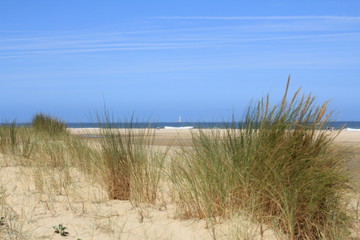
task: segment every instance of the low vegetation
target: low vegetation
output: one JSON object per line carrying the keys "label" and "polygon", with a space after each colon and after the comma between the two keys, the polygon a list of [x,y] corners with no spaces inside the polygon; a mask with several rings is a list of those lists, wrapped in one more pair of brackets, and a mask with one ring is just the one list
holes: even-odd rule
{"label": "low vegetation", "polygon": [[[155,136],[152,128],[142,129],[137,129],[132,127],[135,125],[132,118],[129,122],[124,121],[125,124],[114,121],[110,114],[105,112],[103,117],[97,116],[98,125],[103,126],[101,129],[101,135],[106,137],[100,138],[100,149],[101,157],[96,161],[96,165],[100,172],[101,178],[107,189],[110,199],[129,200],[133,202],[140,202],[155,203],[157,197],[159,184],[162,173],[163,164],[166,156],[166,152],[155,151],[151,146]],[[121,129],[122,124],[128,127],[124,129]]]}
{"label": "low vegetation", "polygon": [[326,131],[317,131],[322,129],[330,115],[326,115],[327,109],[327,103],[317,106],[312,96],[299,96],[298,90],[291,100],[287,101],[288,84],[282,102],[271,107],[269,97],[260,101],[254,107],[250,107],[243,121],[236,123],[224,131],[214,130],[209,132],[201,130],[199,134],[193,134],[193,149],[183,151],[173,163],[172,181],[178,195],[177,200],[184,218],[225,218],[244,210],[253,214],[253,220],[279,230],[285,234],[291,239],[345,239],[349,233],[348,228],[350,219],[345,210],[344,193],[349,190],[349,180],[344,169],[343,155],[332,144],[333,139]]}
{"label": "low vegetation", "polygon": [[29,128],[22,126],[17,126],[15,120],[11,123],[6,123],[0,126],[0,150],[2,153],[13,154],[11,155],[21,156],[25,158],[29,158],[32,153],[34,149],[35,143],[34,139],[32,137],[31,131]]}
{"label": "low vegetation", "polygon": [[[182,218],[188,219],[193,218],[207,219],[209,223],[216,224],[238,216],[244,216],[251,221],[261,226],[260,235],[264,227],[272,229],[280,236],[290,239],[348,239],[352,218],[346,210],[346,194],[352,192],[344,165],[344,153],[333,144],[334,135],[322,130],[330,117],[327,110],[327,102],[317,105],[312,95],[300,95],[299,89],[290,100],[288,94],[289,80],[282,100],[279,104],[271,105],[269,96],[249,108],[244,118],[238,122],[234,122],[226,129],[201,130],[193,132],[191,147],[184,148],[176,154],[169,155],[167,150],[160,150],[152,146],[155,136],[153,128],[141,129],[133,128],[133,118],[129,122],[117,123],[107,112],[96,119],[101,129],[101,137],[90,140],[69,134],[63,121],[45,114],[36,114],[30,126],[17,126],[16,122],[0,125],[0,152],[13,158],[4,158],[3,166],[23,166],[31,169],[36,188],[40,192],[58,195],[67,195],[67,189],[76,179],[72,173],[76,170],[105,189],[109,199],[128,200],[135,206],[144,203],[155,204],[159,199],[160,183],[169,181],[167,186],[173,194],[171,203],[175,203]],[[60,234],[65,229],[60,225],[53,228]],[[121,129],[125,125],[129,128]]]}
{"label": "low vegetation", "polygon": [[56,135],[66,134],[66,126],[65,122],[57,118],[41,113],[37,114],[36,114],[32,120],[31,125],[34,130],[40,132],[48,134],[52,136],[58,136]]}
{"label": "low vegetation", "polygon": [[[64,122],[48,115],[38,114],[34,117],[31,126],[17,126],[15,122],[9,124],[5,124],[0,127],[0,152],[15,156],[16,160],[8,164],[33,167],[37,188],[42,191],[50,188],[54,190],[54,186],[61,188],[72,181],[69,173],[71,168],[76,168],[91,178],[99,179],[99,184],[102,184],[107,191],[110,199],[130,200],[135,204],[142,202],[155,203],[157,197],[159,184],[162,173],[162,168],[166,155],[166,151],[154,151],[151,147],[154,136],[154,129],[134,129],[132,120],[125,124],[130,128],[120,129],[124,123],[115,123],[106,112],[103,116],[98,116],[98,124],[102,127],[101,133],[102,137],[97,142],[89,143],[78,137],[68,134]],[[59,188],[56,192],[62,192]],[[56,184],[62,182],[63,184]]]}

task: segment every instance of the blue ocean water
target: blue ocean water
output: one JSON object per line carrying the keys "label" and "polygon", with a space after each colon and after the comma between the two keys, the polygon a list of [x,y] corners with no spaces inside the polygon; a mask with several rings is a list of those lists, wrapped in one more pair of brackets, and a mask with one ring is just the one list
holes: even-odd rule
{"label": "blue ocean water", "polygon": [[[177,128],[191,126],[194,128],[223,128],[230,127],[232,123],[230,122],[166,122],[148,123],[141,122],[137,123],[131,123],[133,124],[125,123],[116,123],[112,124],[112,127],[121,128],[130,128],[128,127],[137,128],[156,128],[173,127]],[[325,128],[329,127],[330,128],[334,127],[334,129],[347,128],[356,130],[356,129],[360,130],[360,121],[337,121],[333,122],[329,122]],[[68,128],[97,128],[101,127],[101,125],[97,123],[84,122],[80,123],[70,122],[66,123]],[[31,123],[14,123],[18,126],[29,126]],[[1,125],[10,123],[0,123]],[[102,127],[107,127],[103,124]]]}
{"label": "blue ocean water", "polygon": [[[154,128],[175,127],[182,127],[191,126],[195,128],[226,128],[231,126],[233,124],[230,122],[159,122],[157,123],[132,123],[131,127],[136,128]],[[360,129],[360,121],[337,121],[335,122],[329,122],[326,127],[334,127],[334,129],[348,128],[355,129]],[[100,124],[94,123],[67,123],[68,128],[98,128]],[[121,128],[129,128],[131,124],[121,123],[119,124],[114,124],[114,126]]]}
{"label": "blue ocean water", "polygon": [[[137,123],[133,123],[131,124],[125,123],[114,123],[113,125],[114,127],[123,128],[127,128],[131,127],[136,128],[156,128],[173,127],[177,127],[175,128],[182,127],[191,126],[195,128],[224,128],[230,124],[231,123],[217,122],[166,122],[148,123],[141,122]],[[67,123],[68,128],[98,128],[100,125],[96,123]]]}

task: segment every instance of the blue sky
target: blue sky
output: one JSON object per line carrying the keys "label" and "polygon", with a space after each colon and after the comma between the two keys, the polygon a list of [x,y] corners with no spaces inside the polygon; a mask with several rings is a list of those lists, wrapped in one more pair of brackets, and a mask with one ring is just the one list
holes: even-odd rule
{"label": "blue sky", "polygon": [[185,1],[125,1],[64,0],[60,1],[32,0],[1,0],[0,6],[0,120],[29,121],[36,112],[49,113],[71,122],[88,121],[90,115],[103,110],[104,105],[117,116],[129,116],[134,112],[138,117],[155,121],[177,121],[179,115],[186,121],[216,121],[230,119],[232,112],[239,116],[250,103],[269,93],[274,103],[279,101],[289,73],[292,79],[291,92],[301,87],[305,93],[312,93],[321,102],[330,99],[330,106],[338,120],[360,120],[360,0],[276,1],[269,0],[257,1]]}

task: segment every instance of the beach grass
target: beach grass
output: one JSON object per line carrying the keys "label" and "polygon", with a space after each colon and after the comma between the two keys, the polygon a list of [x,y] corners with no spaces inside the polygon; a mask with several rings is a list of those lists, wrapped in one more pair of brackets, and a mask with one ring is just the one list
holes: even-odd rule
{"label": "beach grass", "polygon": [[217,130],[205,131],[200,129],[199,134],[193,134],[193,150],[183,150],[173,162],[171,177],[177,196],[177,204],[184,218],[204,218],[223,219],[239,211],[249,211],[257,222],[278,230],[285,234],[290,239],[345,239],[348,235],[350,218],[346,212],[345,205],[344,193],[350,190],[348,177],[344,167],[344,154],[332,144],[334,137],[325,131],[320,131],[325,125],[330,116],[327,112],[327,102],[316,106],[314,97],[310,95],[300,95],[299,89],[290,100],[287,99],[289,80],[281,103],[271,106],[269,97],[261,100],[254,106],[250,106],[244,119],[238,123],[234,122],[225,132]]}
{"label": "beach grass", "polygon": [[[49,115],[41,114],[35,115],[30,126],[17,126],[15,122],[9,124],[5,124],[0,127],[0,144],[1,152],[12,155],[11,166],[24,166],[33,168],[33,175],[36,187],[40,191],[50,190],[62,193],[64,189],[71,181],[70,169],[77,168],[90,178],[95,179],[106,188],[110,199],[129,200],[135,205],[142,202],[155,203],[158,193],[158,189],[163,170],[164,163],[167,151],[158,151],[151,148],[154,138],[154,129],[135,129],[133,120],[122,123],[111,118],[106,112],[103,116],[97,115],[97,122],[101,128],[101,137],[96,142],[88,143],[79,137],[67,133],[66,126],[63,121]],[[127,129],[121,129],[123,124],[128,125]]]}
{"label": "beach grass", "polygon": [[101,130],[98,137],[90,140],[86,138],[69,134],[65,124],[62,120],[45,114],[38,114],[34,116],[32,124],[28,126],[18,126],[15,121],[0,126],[0,152],[10,156],[1,166],[16,166],[24,167],[24,172],[30,172],[37,192],[47,196],[49,209],[55,212],[55,203],[50,202],[58,196],[68,196],[71,192],[69,188],[75,184],[80,174],[93,184],[101,186],[110,200],[127,200],[135,207],[139,207],[139,218],[144,219],[142,206],[143,202],[154,206],[159,200],[159,196],[165,186],[172,194],[171,199],[167,199],[167,204],[175,204],[177,208],[176,216],[185,219],[205,219],[213,239],[218,239],[220,223],[233,221],[232,233],[235,239],[256,239],[270,229],[280,239],[349,239],[354,218],[347,208],[347,196],[351,196],[353,190],[345,165],[347,152],[334,144],[336,133],[323,131],[331,115],[327,108],[327,102],[316,105],[316,99],[310,95],[301,95],[299,90],[289,99],[288,94],[290,80],[288,82],[283,98],[279,104],[271,104],[269,95],[248,108],[244,118],[239,121],[234,121],[225,129],[201,129],[192,131],[191,142],[175,153],[168,155],[169,147],[162,151],[154,146],[156,129],[148,128],[136,128],[137,124],[133,116],[127,121],[118,121],[106,110],[101,114],[96,114],[96,122]]}
{"label": "beach grass", "polygon": [[12,121],[14,122],[4,124],[0,126],[0,152],[20,156],[25,158],[29,158],[33,151],[36,144],[36,141],[32,138],[32,134],[30,129],[26,127],[22,126],[17,126],[16,121]]}
{"label": "beach grass", "polygon": [[[149,128],[143,129],[137,129],[133,127],[135,124],[133,116],[129,121],[115,121],[109,112],[105,111],[103,115],[97,115],[97,121],[101,127],[101,135],[105,137],[100,138],[100,149],[101,157],[97,160],[96,164],[100,172],[101,177],[106,186],[110,199],[129,200],[136,203],[140,202],[155,203],[157,197],[159,184],[162,173],[166,153],[152,149],[152,144],[154,140],[154,129]],[[128,128],[121,129],[122,125],[126,125]]]}
{"label": "beach grass", "polygon": [[48,134],[52,136],[56,136],[61,134],[65,134],[67,133],[66,128],[67,128],[65,122],[61,120],[60,119],[47,114],[39,113],[33,117],[31,124],[32,128],[36,131]]}

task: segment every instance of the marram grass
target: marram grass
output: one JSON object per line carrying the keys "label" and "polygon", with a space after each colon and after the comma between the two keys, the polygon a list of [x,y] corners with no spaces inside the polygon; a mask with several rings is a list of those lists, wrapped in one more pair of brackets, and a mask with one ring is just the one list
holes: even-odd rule
{"label": "marram grass", "polygon": [[177,193],[177,204],[184,218],[225,218],[239,211],[247,211],[252,213],[254,220],[279,230],[287,235],[289,239],[344,239],[349,235],[349,218],[345,210],[343,202],[343,194],[349,190],[348,180],[343,163],[344,158],[340,151],[333,146],[333,138],[327,131],[321,131],[330,115],[326,115],[327,111],[327,103],[316,105],[313,96],[299,96],[298,90],[289,102],[287,98],[289,80],[281,104],[270,107],[269,97],[260,101],[254,107],[250,107],[242,123],[234,123],[225,130],[202,130],[197,134],[193,134],[193,149],[185,150],[173,161],[171,178]]}
{"label": "marram grass", "polygon": [[[330,116],[327,112],[327,103],[316,105],[315,100],[311,95],[301,96],[298,90],[290,100],[287,86],[283,99],[278,105],[272,106],[268,97],[249,108],[243,120],[224,130],[201,130],[193,135],[192,147],[185,149],[172,159],[169,177],[173,183],[171,191],[176,193],[174,200],[184,218],[226,219],[239,213],[247,213],[253,221],[278,231],[288,239],[348,239],[351,220],[344,208],[344,195],[349,192],[348,178],[343,165],[344,155],[333,144],[334,135],[322,130]],[[152,129],[134,129],[130,120],[129,129],[119,129],[107,113],[103,118],[98,118],[104,137],[99,139],[99,144],[89,144],[82,139],[66,133],[66,127],[62,121],[45,115],[36,116],[31,127],[17,127],[16,123],[0,126],[0,152],[15,155],[14,164],[32,168],[37,189],[43,191],[50,191],[56,194],[66,193],[66,188],[73,180],[70,173],[73,168],[77,168],[106,189],[111,199],[129,200],[134,204],[145,202],[154,203],[158,199],[159,185],[164,169],[165,154],[152,148],[154,133]]]}
{"label": "marram grass", "polygon": [[34,130],[39,132],[49,134],[47,135],[55,136],[68,133],[66,131],[66,123],[61,120],[52,116],[41,113],[39,113],[34,116],[32,120],[31,125]]}
{"label": "marram grass", "polygon": [[11,154],[15,156],[20,156],[25,158],[29,158],[33,152],[35,145],[36,147],[36,142],[32,136],[31,129],[23,126],[17,126],[15,120],[11,123],[6,123],[0,126],[0,152],[7,154]]}
{"label": "marram grass", "polygon": [[154,204],[158,197],[158,189],[163,170],[164,161],[166,156],[166,151],[158,151],[152,148],[152,142],[155,138],[153,129],[133,129],[133,120],[125,123],[130,128],[124,129],[119,129],[124,123],[115,123],[106,112],[103,116],[98,116],[97,120],[103,136],[95,143],[88,144],[85,139],[68,134],[64,122],[56,118],[43,114],[38,114],[34,116],[32,124],[27,127],[20,127],[13,123],[0,126],[0,152],[14,156],[10,165],[33,167],[34,179],[39,190],[43,191],[50,182],[56,182],[55,178],[49,181],[49,177],[64,176],[69,179],[69,168],[76,168],[103,186],[107,191],[110,199],[130,200],[134,204],[145,202]]}
{"label": "marram grass", "polygon": [[[101,134],[105,137],[100,138],[100,158],[97,159],[95,164],[99,170],[100,176],[107,190],[110,199],[129,200],[135,203],[147,202],[148,203],[155,203],[158,193],[159,184],[163,169],[164,161],[166,156],[166,152],[157,151],[152,148],[152,143],[154,140],[154,130],[150,128],[144,129],[140,129],[132,128],[135,124],[132,117],[130,121],[122,123],[117,122],[113,120],[109,113],[105,112],[103,116],[97,116],[97,121],[101,127]],[[125,129],[119,129],[124,124],[129,127]]]}

